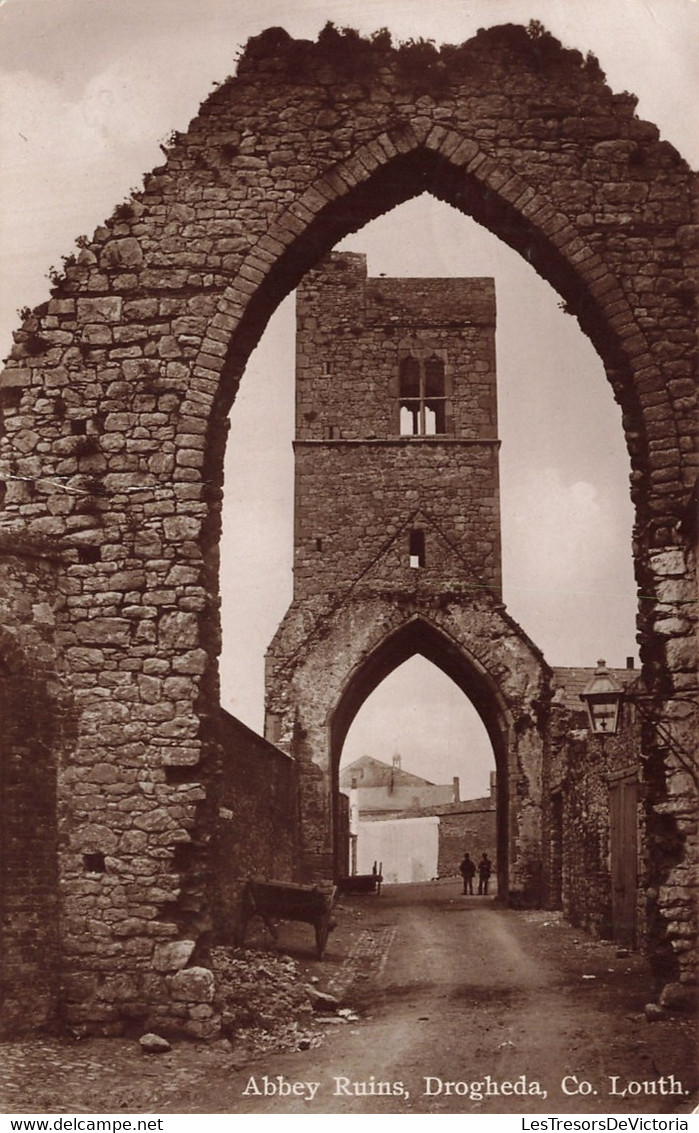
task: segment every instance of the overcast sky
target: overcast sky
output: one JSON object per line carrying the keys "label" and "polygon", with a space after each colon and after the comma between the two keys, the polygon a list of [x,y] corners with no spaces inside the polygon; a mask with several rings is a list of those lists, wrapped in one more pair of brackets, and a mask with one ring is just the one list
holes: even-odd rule
{"label": "overcast sky", "polygon": [[[693,0],[436,0],[367,0],[362,4],[316,0],[3,0],[0,13],[0,350],[6,355],[19,308],[48,298],[47,270],[72,251],[75,236],[91,232],[163,157],[158,144],[174,129],[184,130],[211,88],[234,71],[236,57],[248,37],[274,24],[313,39],[328,19],[370,32],[387,25],[398,40],[422,36],[440,42],[463,42],[481,26],[538,19],[566,45],[597,54],[612,89],[638,95],[638,115],[651,120],[696,168],[699,145],[696,128],[699,7]],[[558,309],[558,297],[517,255],[472,222],[431,198],[421,198],[376,221],[341,246],[368,253],[370,275],[492,275],[496,278],[505,598],[509,609],[553,664],[593,664],[599,655],[618,665],[635,652],[635,588],[631,566],[628,467],[619,418],[599,360],[574,320]],[[288,300],[279,310],[251,362],[234,413],[227,465],[223,580],[225,646],[222,667],[223,703],[253,727],[262,727],[262,654],[290,599],[293,375],[288,363],[292,351],[293,303]],[[347,738],[347,759],[367,752],[384,759],[401,750],[404,766],[441,782],[460,774],[466,796],[484,790],[491,761],[489,746],[464,699],[445,678],[426,679],[426,663],[415,660],[393,676],[367,704]]]}

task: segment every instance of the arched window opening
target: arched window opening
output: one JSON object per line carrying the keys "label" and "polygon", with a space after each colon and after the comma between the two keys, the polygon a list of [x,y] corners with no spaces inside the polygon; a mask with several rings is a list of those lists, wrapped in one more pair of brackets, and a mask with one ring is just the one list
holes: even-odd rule
{"label": "arched window opening", "polygon": [[411,356],[401,359],[399,381],[400,423],[401,435],[434,435],[446,432],[446,408],[444,363],[442,359],[434,355],[425,360]]}
{"label": "arched window opening", "polygon": [[403,359],[400,364],[400,387],[401,435],[418,435],[422,431],[420,426],[421,412],[421,379],[420,366],[417,359],[409,356]]}

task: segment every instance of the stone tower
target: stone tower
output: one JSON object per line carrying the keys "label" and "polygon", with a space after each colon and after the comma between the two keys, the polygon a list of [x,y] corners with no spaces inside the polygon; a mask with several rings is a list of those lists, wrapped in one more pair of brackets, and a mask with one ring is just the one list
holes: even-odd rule
{"label": "stone tower", "polygon": [[358,584],[368,575],[397,591],[414,591],[416,583],[443,586],[469,575],[471,584],[501,592],[501,564],[495,350],[495,299],[492,279],[368,279],[365,255],[335,252],[305,278],[297,293],[294,599],[299,604]]}
{"label": "stone tower", "polygon": [[[498,769],[499,843],[503,893],[516,882],[516,868],[507,876],[508,845],[515,846],[524,875],[540,867],[525,864],[526,857],[540,855],[540,743],[521,744],[512,720],[519,717],[534,726],[532,704],[541,693],[543,672],[540,654],[505,612],[502,600],[495,350],[495,299],[492,279],[368,279],[365,255],[335,252],[305,277],[297,293],[294,598],[268,650],[266,669],[266,737],[300,761],[301,873],[310,878],[336,873],[343,857],[337,773],[344,737],[365,699],[392,670],[418,652],[447,673],[473,702],[490,734]],[[509,786],[526,783],[520,798]]]}

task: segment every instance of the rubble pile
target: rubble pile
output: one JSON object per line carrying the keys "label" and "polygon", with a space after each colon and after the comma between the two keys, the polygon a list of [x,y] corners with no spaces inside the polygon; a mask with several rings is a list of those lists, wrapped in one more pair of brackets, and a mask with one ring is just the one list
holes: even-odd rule
{"label": "rubble pile", "polygon": [[216,982],[216,1007],[221,1015],[222,1033],[239,1049],[249,1055],[260,1054],[270,1050],[301,1050],[319,1046],[322,1036],[314,1026],[314,1012],[305,986],[306,980],[298,965],[292,958],[252,950],[217,947],[211,950],[210,960]]}

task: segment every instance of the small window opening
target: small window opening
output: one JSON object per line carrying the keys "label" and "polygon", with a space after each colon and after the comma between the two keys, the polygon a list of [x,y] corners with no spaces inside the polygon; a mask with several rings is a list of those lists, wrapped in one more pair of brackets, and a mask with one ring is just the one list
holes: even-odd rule
{"label": "small window opening", "polygon": [[315,547],[317,552],[321,552],[323,549],[323,543],[322,538],[316,538],[315,543]]}
{"label": "small window opening", "polygon": [[0,408],[7,410],[13,410],[19,408],[22,396],[22,389],[18,387],[7,387],[0,391]]}
{"label": "small window opening", "polygon": [[86,872],[97,873],[102,873],[106,872],[106,863],[104,853],[100,852],[88,853],[83,855],[83,864]]}
{"label": "small window opening", "polygon": [[72,419],[70,423],[71,435],[86,435],[87,429],[87,419]]}
{"label": "small window opening", "polygon": [[424,531],[420,529],[414,529],[410,531],[409,542],[409,564],[411,568],[417,569],[425,566],[425,542]]}
{"label": "small window opening", "polygon": [[96,545],[85,545],[78,548],[78,562],[83,565],[95,563],[101,561],[101,548]]}

